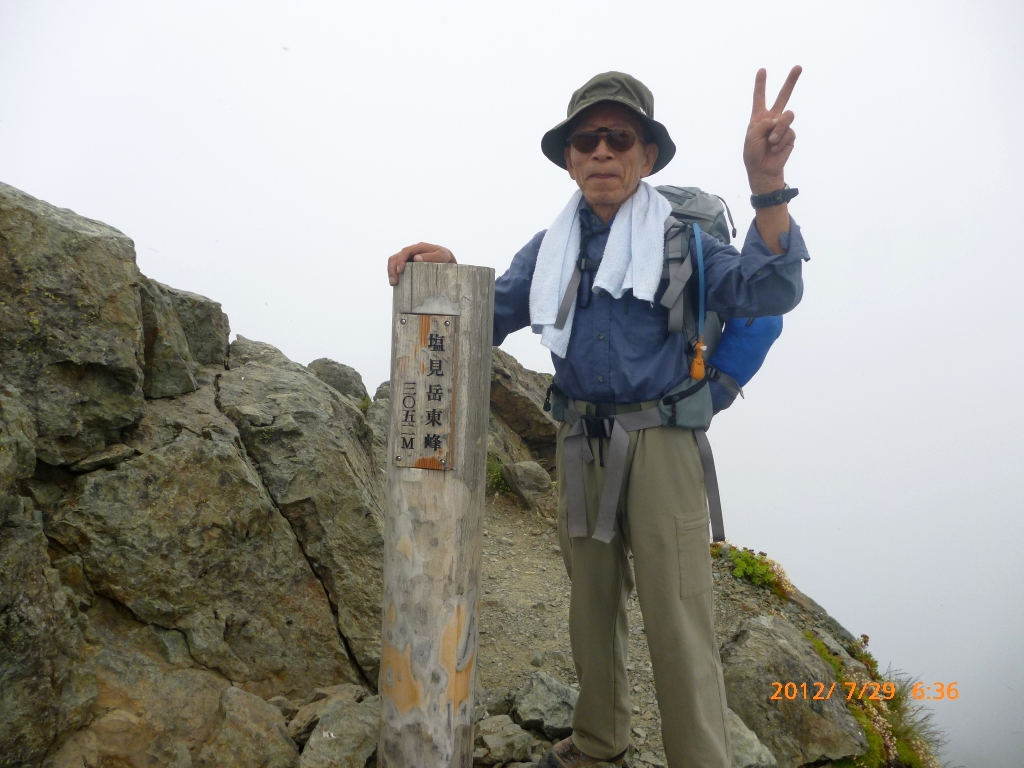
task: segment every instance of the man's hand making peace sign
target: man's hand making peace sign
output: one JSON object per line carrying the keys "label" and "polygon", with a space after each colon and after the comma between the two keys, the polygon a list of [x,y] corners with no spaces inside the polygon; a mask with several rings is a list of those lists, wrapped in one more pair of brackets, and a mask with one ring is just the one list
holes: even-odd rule
{"label": "man's hand making peace sign", "polygon": [[[795,116],[792,110],[785,110],[802,70],[801,66],[795,66],[790,72],[771,109],[766,108],[765,93],[767,74],[765,69],[761,69],[756,73],[751,117],[744,141],[743,155],[752,194],[767,194],[785,186],[784,167],[793,149],[796,135],[792,127]],[[757,209],[756,216],[757,228],[763,239],[773,252],[780,253],[782,249],[779,236],[789,230],[789,216],[787,204]]]}

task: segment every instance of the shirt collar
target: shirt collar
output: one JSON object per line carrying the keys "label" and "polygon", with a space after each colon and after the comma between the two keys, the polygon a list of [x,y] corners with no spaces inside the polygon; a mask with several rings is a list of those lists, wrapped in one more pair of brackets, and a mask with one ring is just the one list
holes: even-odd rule
{"label": "shirt collar", "polygon": [[592,237],[607,234],[610,230],[610,224],[605,224],[592,210],[588,202],[584,199],[579,209],[579,215],[581,226],[581,234],[584,239],[588,239]]}

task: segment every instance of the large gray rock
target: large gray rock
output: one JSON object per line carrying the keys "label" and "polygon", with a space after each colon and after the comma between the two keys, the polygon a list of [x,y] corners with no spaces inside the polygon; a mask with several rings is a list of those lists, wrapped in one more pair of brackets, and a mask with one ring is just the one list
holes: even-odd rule
{"label": "large gray rock", "polygon": [[143,410],[143,342],[138,273],[132,241],[114,228],[42,202],[0,183],[0,369],[8,381],[18,387],[37,422],[37,458],[51,465],[68,464],[104,448],[107,443],[116,442],[122,429],[139,421]]}
{"label": "large gray rock", "polygon": [[532,752],[539,744],[538,740],[515,723],[506,715],[497,715],[481,720],[476,726],[475,744],[482,749],[482,753],[475,753],[474,763],[490,765],[529,760]]}
{"label": "large gray rock", "polygon": [[577,692],[542,672],[534,672],[515,695],[514,704],[515,721],[525,728],[543,731],[547,737],[553,741],[566,737],[572,732],[572,716],[578,696]]}
{"label": "large gray rock", "polygon": [[194,391],[198,387],[194,375],[196,365],[191,355],[185,333],[171,302],[158,283],[142,276],[139,285],[144,339],[143,390],[146,398],[159,398],[179,395]]}
{"label": "large gray rock", "polygon": [[515,691],[506,687],[498,687],[490,689],[483,689],[478,687],[476,692],[474,720],[481,720],[487,717],[497,715],[507,715],[513,710]]}
{"label": "large gray rock", "polygon": [[340,393],[353,399],[357,404],[370,399],[360,374],[354,368],[327,358],[320,358],[308,364],[307,368],[323,381]]}
{"label": "large gray rock", "polygon": [[863,730],[847,709],[842,694],[818,701],[798,695],[795,700],[772,701],[773,682],[807,682],[810,690],[813,682],[823,682],[827,690],[836,679],[832,667],[819,656],[809,641],[786,620],[777,616],[759,616],[744,621],[733,639],[724,645],[721,653],[728,704],[776,758],[781,768],[795,768],[806,764],[857,756],[866,753],[867,743]]}
{"label": "large gray rock", "polygon": [[742,720],[731,708],[727,707],[726,712],[727,737],[729,742],[732,768],[776,768],[777,761],[770,751],[761,743],[756,734],[745,725]]}
{"label": "large gray rock", "polygon": [[239,337],[230,348],[230,369],[219,378],[219,402],[226,415],[234,422],[278,509],[290,523],[306,556],[325,586],[333,608],[337,613],[337,625],[369,683],[374,684],[379,671],[383,551],[383,479],[374,462],[371,433],[359,408],[350,400],[269,345]]}
{"label": "large gray rock", "polygon": [[125,605],[139,620],[183,631],[194,659],[262,697],[296,694],[318,685],[359,680],[337,633],[324,589],[311,570],[287,521],[281,516],[244,451],[237,429],[216,407],[213,386],[173,399],[148,401],[146,417],[128,441],[142,455],[111,468],[67,479],[59,486],[32,481],[36,501],[47,506],[47,535],[80,560],[92,589]]}
{"label": "large gray rock", "polygon": [[284,718],[276,708],[258,697],[232,686],[225,689],[220,698],[220,719],[216,733],[199,754],[194,762],[195,768],[296,768],[299,764],[299,751],[285,731]]}
{"label": "large gray rock", "polygon": [[487,444],[488,453],[496,457],[500,465],[534,460],[530,450],[521,437],[497,414],[492,406],[489,413]]}
{"label": "large gray rock", "polygon": [[525,508],[532,510],[553,518],[557,508],[557,495],[551,479],[547,472],[534,460],[509,464],[501,466],[501,474],[506,483]]}
{"label": "large gray rock", "polygon": [[512,357],[496,347],[492,354],[492,372],[490,392],[491,410],[520,437],[541,464],[550,471],[554,465],[555,438],[558,424],[542,409],[549,381],[542,375],[524,368]]}
{"label": "large gray rock", "polygon": [[861,682],[865,682],[872,679],[870,672],[865,664],[853,658],[846,649],[829,632],[817,626],[814,631],[816,635],[822,642],[835,659],[841,663],[848,678]]}
{"label": "large gray rock", "polygon": [[36,516],[18,492],[17,482],[29,477],[34,469],[34,422],[14,387],[0,383],[0,754],[8,765],[36,765],[54,741],[62,738],[87,718],[89,705],[95,696],[95,680],[84,661],[84,645],[75,598],[71,590],[61,586],[58,573],[50,567],[46,540]]}
{"label": "large gray rock", "polygon": [[362,687],[348,684],[317,689],[305,699],[303,705],[289,718],[288,729],[288,735],[300,746],[305,745],[326,709],[340,701],[356,703],[365,699],[365,691]]}
{"label": "large gray rock", "polygon": [[96,696],[96,681],[85,659],[85,643],[80,627],[76,601],[71,590],[61,586],[58,573],[49,566],[47,543],[40,526],[27,511],[20,515],[9,515],[0,526],[0,754],[9,765],[35,766],[53,744],[61,740],[88,718],[91,705]]}
{"label": "large gray rock", "polygon": [[375,754],[379,731],[381,708],[380,697],[374,696],[357,703],[341,700],[334,701],[325,709],[302,754],[300,768],[366,768]]}
{"label": "large gray rock", "polygon": [[45,768],[82,768],[86,766],[119,766],[123,768],[193,768],[193,759],[218,730],[221,694],[231,685],[229,679],[203,667],[192,658],[184,633],[138,622],[126,609],[100,596],[89,610],[89,644],[99,690],[88,725],[60,744],[44,763]]}
{"label": "large gray rock", "polygon": [[230,330],[228,318],[223,311],[220,303],[197,294],[175,288],[159,283],[155,283],[169,300],[181,324],[191,355],[195,362],[201,365],[214,365],[223,367],[227,359]]}

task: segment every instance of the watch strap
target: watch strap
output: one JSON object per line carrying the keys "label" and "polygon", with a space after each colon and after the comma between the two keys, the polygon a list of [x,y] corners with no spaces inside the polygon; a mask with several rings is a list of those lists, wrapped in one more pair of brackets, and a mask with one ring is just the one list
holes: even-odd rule
{"label": "watch strap", "polygon": [[769,193],[755,195],[751,195],[750,202],[753,208],[758,209],[779,205],[787,203],[799,194],[799,189],[791,187],[787,186]]}

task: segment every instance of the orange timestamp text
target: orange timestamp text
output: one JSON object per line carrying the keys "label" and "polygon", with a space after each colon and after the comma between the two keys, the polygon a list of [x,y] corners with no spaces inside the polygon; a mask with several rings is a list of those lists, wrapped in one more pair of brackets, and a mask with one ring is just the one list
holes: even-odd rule
{"label": "orange timestamp text", "polygon": [[[829,685],[819,681],[795,683],[774,681],[772,684],[774,691],[769,699],[774,701],[803,699],[808,700],[830,700],[839,686],[839,695],[843,695],[842,688],[846,689],[845,700],[891,700],[896,694],[896,684],[892,682],[882,682],[868,681],[861,683],[850,681],[841,683],[833,682]],[[916,683],[912,688],[913,697],[918,700],[925,699],[932,700],[947,699],[954,700],[960,697],[956,681],[947,684],[936,683],[932,686],[926,686],[922,683]]]}

